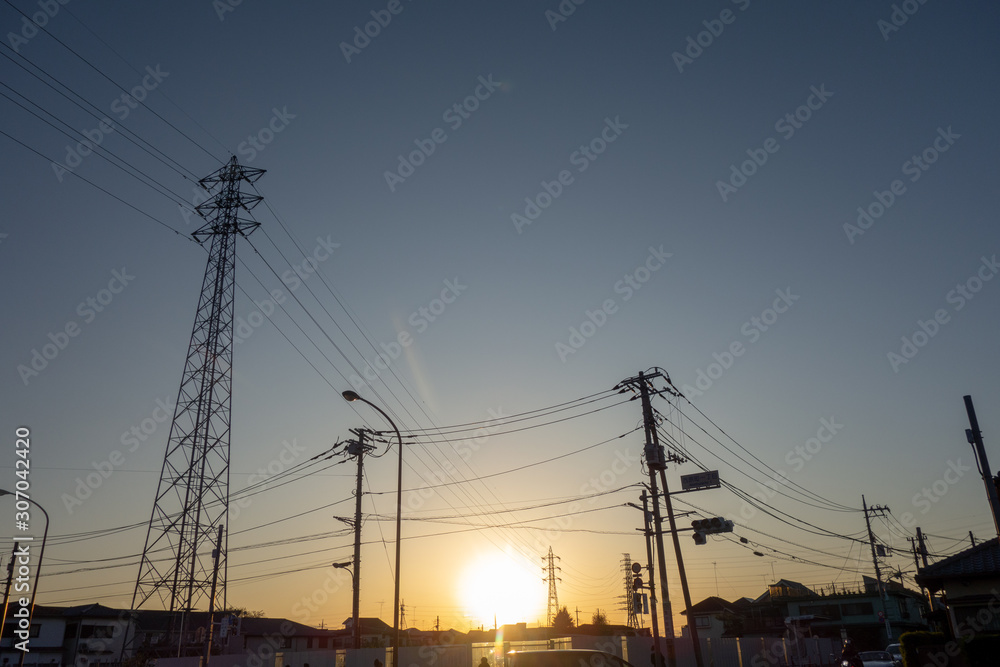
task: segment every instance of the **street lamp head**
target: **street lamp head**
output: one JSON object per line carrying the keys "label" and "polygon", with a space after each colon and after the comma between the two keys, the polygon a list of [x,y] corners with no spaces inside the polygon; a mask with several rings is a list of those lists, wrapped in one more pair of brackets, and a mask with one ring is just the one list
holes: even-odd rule
{"label": "street lamp head", "polygon": [[353,564],[350,562],[344,562],[338,563],[334,562],[336,563],[332,563],[333,568],[337,568],[344,569],[349,567]]}
{"label": "street lamp head", "polygon": [[349,402],[360,400],[361,398],[357,393],[352,390],[346,390],[342,392],[342,396]]}

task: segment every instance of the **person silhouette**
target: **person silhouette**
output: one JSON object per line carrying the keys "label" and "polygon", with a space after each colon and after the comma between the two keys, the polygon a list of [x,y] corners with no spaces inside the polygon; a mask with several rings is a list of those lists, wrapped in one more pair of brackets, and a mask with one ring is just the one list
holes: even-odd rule
{"label": "person silhouette", "polygon": [[478,667],[490,667],[489,661],[487,657],[483,656],[481,659]]}

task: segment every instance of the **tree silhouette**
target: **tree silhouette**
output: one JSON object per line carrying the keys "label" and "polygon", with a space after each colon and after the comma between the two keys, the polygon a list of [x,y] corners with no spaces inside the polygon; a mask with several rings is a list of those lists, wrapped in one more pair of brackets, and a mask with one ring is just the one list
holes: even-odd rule
{"label": "tree silhouette", "polygon": [[598,609],[594,614],[592,618],[592,633],[596,635],[611,635],[613,631],[607,619],[606,613]]}
{"label": "tree silhouette", "polygon": [[552,625],[553,629],[562,632],[566,632],[574,627],[574,621],[568,610],[565,606],[558,610],[557,614],[554,616]]}

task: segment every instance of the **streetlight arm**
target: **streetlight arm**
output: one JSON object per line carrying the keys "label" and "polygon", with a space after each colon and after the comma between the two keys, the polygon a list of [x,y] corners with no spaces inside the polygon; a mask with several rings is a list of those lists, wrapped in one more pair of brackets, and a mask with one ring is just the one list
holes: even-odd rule
{"label": "streetlight arm", "polygon": [[[36,562],[35,581],[31,593],[29,616],[29,632],[33,615],[33,611],[35,604],[35,596],[37,591],[40,571],[42,565],[49,526],[49,516],[46,510],[38,503],[30,498],[26,498],[27,501],[42,511],[45,518],[45,526],[37,563]],[[0,489],[0,496],[16,494],[4,489]],[[19,667],[23,665],[26,651],[22,651],[19,661]]]}
{"label": "streetlight arm", "polygon": [[[345,398],[350,401],[357,400],[366,403],[382,415],[387,422],[391,425],[395,432],[400,449],[402,448],[402,441],[400,432],[396,425],[386,412],[378,406],[370,401],[352,392],[344,392]],[[348,393],[352,394],[355,398],[347,398]]]}
{"label": "streetlight arm", "polygon": [[399,625],[400,607],[401,524],[402,480],[402,455],[403,451],[402,440],[399,430],[395,423],[383,409],[351,390],[347,390],[341,393],[345,400],[351,402],[359,400],[369,405],[382,415],[393,428],[397,437],[398,451],[397,498],[396,527],[395,572],[394,608],[393,613],[394,620],[393,667],[399,667],[400,629]]}

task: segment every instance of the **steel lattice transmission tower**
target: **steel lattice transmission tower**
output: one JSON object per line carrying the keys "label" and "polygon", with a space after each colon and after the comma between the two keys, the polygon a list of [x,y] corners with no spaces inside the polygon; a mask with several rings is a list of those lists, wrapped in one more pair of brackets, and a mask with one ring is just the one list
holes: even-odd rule
{"label": "steel lattice transmission tower", "polygon": [[625,596],[624,594],[625,606],[624,610],[627,612],[627,626],[631,628],[639,628],[638,614],[642,611],[636,608],[635,599],[636,590],[634,586],[634,582],[636,576],[632,569],[632,562],[629,553],[623,553],[623,557],[620,562],[624,576]]}
{"label": "steel lattice transmission tower", "polygon": [[543,580],[548,582],[549,586],[548,596],[547,619],[547,626],[551,628],[555,617],[559,610],[558,605],[558,598],[556,586],[556,582],[561,580],[556,576],[556,572],[561,569],[555,565],[555,560],[560,558],[555,556],[550,545],[547,556],[543,556],[542,559],[547,561],[547,566],[542,569],[547,572],[547,576]]}
{"label": "steel lattice transmission tower", "polygon": [[[233,157],[226,165],[199,182],[212,196],[196,209],[207,222],[191,235],[199,243],[211,242],[197,310],[132,603],[133,610],[143,607],[152,598],[158,598],[162,608],[171,612],[187,612],[209,604],[215,563],[212,554],[218,528],[225,525],[229,504],[229,478],[236,236],[248,236],[260,223],[240,217],[240,210],[249,212],[263,198],[241,192],[241,183],[252,184],[264,174],[264,170],[244,167]],[[224,528],[218,564],[219,596],[225,606],[228,533]],[[183,631],[183,621],[173,629]]]}

